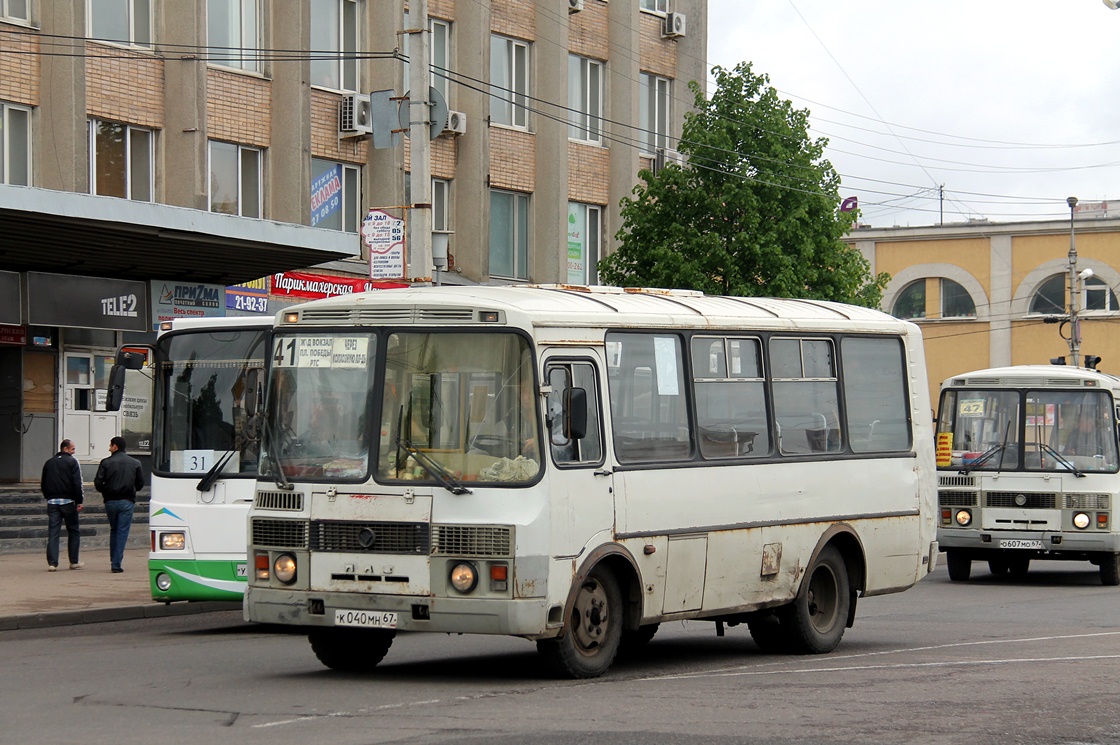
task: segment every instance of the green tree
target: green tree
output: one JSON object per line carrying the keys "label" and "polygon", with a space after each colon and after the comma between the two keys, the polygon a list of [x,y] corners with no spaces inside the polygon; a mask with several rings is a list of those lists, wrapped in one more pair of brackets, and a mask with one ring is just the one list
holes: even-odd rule
{"label": "green tree", "polygon": [[822,155],[826,140],[808,138],[808,111],[794,109],[791,103],[780,98],[765,75],[753,75],[750,63],[741,63],[732,70],[713,68],[717,89],[709,101],[695,82],[689,84],[695,96],[694,111],[687,113],[678,149],[688,156],[687,166],[667,166],[655,174],[645,169],[639,174],[642,181],[621,203],[623,225],[617,235],[620,247],[598,264],[602,280],[618,285],[686,288],[727,295],[792,297],[832,300],[877,307],[889,275],[871,276],[869,262],[842,240],[858,213],[839,211],[839,176]]}

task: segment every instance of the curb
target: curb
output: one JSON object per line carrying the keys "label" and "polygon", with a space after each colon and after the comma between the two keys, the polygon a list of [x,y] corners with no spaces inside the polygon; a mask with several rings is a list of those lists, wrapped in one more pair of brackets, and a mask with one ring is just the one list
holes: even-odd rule
{"label": "curb", "polygon": [[144,605],[113,607],[69,611],[49,612],[0,617],[0,631],[24,629],[33,629],[93,623],[199,614],[209,612],[241,610],[243,604],[238,601],[201,601],[169,603],[155,602]]}

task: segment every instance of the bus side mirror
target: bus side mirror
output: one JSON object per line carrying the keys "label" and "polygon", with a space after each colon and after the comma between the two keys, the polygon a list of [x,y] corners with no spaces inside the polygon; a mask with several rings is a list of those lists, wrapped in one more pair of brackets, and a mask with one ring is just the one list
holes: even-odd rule
{"label": "bus side mirror", "polygon": [[569,388],[564,390],[564,435],[571,440],[583,439],[586,435],[588,414],[587,409],[587,395],[585,390],[581,388]]}
{"label": "bus side mirror", "polygon": [[246,382],[245,405],[248,414],[251,416],[257,413],[260,400],[260,369],[256,368],[250,368],[246,375]]}
{"label": "bus side mirror", "polygon": [[121,348],[117,353],[114,368],[118,367],[129,370],[138,370],[142,369],[146,360],[146,356],[143,352]]}
{"label": "bus side mirror", "polygon": [[106,411],[119,411],[123,400],[125,378],[127,369],[139,369],[139,367],[134,368],[126,367],[120,364],[115,364],[110,368],[106,407]]}

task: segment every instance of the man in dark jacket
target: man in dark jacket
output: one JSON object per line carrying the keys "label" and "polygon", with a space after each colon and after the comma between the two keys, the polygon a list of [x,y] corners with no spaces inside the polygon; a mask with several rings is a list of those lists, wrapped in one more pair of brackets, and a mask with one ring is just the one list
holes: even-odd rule
{"label": "man in dark jacket", "polygon": [[143,472],[139,461],[126,454],[126,440],[118,436],[111,439],[109,448],[111,455],[100,462],[94,481],[95,487],[103,496],[110,527],[110,549],[111,571],[115,573],[123,572],[122,561],[131,525],[137,490],[144,486]]}
{"label": "man in dark jacket", "polygon": [[61,441],[59,452],[44,463],[41,478],[41,490],[47,502],[49,530],[47,548],[48,571],[57,571],[61,528],[65,522],[68,538],[69,569],[81,569],[83,564],[79,559],[80,538],[78,513],[83,509],[84,493],[80,467],[73,454],[76,448],[68,438]]}

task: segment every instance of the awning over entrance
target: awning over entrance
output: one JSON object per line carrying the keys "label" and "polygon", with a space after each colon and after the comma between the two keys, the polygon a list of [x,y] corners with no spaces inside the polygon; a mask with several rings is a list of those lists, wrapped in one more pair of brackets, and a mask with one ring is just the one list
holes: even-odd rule
{"label": "awning over entrance", "polygon": [[0,185],[0,270],[19,272],[33,271],[138,280],[163,279],[231,285],[280,272],[359,255],[360,238],[356,234],[264,220],[232,216],[173,206],[29,187]]}

